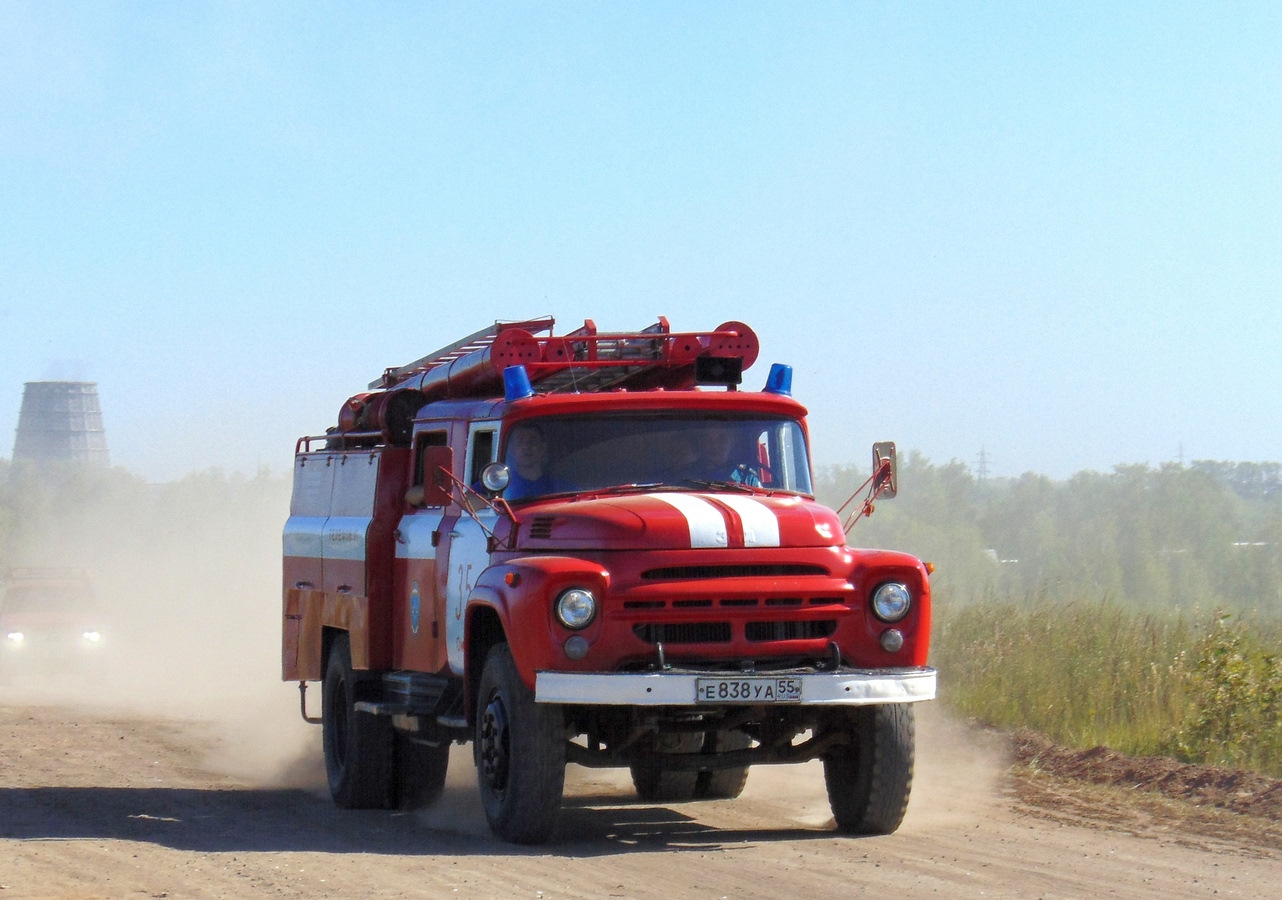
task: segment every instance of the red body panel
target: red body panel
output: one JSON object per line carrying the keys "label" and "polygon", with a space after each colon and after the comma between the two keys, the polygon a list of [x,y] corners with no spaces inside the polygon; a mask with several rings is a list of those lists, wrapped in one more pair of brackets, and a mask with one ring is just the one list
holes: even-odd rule
{"label": "red body panel", "polygon": [[[393,607],[393,620],[396,631],[396,650],[393,668],[432,673],[440,672],[445,666],[446,660],[440,591],[437,585],[437,566],[434,560],[399,560],[395,562],[397,591]],[[420,612],[418,631],[412,630],[409,604],[416,585],[419,593]]]}

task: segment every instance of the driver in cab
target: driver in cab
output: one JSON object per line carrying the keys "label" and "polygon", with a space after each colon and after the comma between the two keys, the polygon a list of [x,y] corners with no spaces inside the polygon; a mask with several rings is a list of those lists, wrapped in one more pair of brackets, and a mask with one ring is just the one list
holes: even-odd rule
{"label": "driver in cab", "polygon": [[744,450],[745,441],[739,430],[732,422],[710,422],[690,435],[689,458],[679,469],[680,480],[717,483],[734,482],[760,488],[761,482],[753,463],[753,456]]}
{"label": "driver in cab", "polygon": [[517,427],[508,444],[506,461],[510,471],[510,481],[503,495],[509,499],[519,499],[536,496],[552,492],[553,484],[549,469],[549,452],[542,430],[536,425],[528,424]]}

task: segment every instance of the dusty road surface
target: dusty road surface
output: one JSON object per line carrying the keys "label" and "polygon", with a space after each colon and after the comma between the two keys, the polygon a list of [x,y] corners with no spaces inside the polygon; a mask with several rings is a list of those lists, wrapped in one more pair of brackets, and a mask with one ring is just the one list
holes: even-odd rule
{"label": "dusty road surface", "polygon": [[241,707],[204,703],[197,718],[166,709],[107,712],[69,706],[65,698],[0,688],[0,900],[39,897],[472,897],[587,898],[887,897],[1267,897],[1282,891],[1282,853],[1244,831],[1140,811],[1093,811],[1047,787],[1024,791],[1009,777],[1004,739],[948,722],[930,705],[920,709],[918,776],[905,825],[895,836],[855,839],[834,836],[818,766],[754,768],[744,796],[735,801],[658,805],[636,802],[625,773],[571,768],[560,830],[544,848],[503,845],[488,834],[476,795],[467,748],[456,748],[447,795],[436,808],[420,813],[353,812],[334,809],[325,792],[317,729],[301,722],[287,687],[283,692]]}

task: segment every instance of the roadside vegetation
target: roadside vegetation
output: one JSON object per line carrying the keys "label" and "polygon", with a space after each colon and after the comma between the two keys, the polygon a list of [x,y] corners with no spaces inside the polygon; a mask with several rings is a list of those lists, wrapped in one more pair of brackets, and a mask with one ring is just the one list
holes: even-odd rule
{"label": "roadside vegetation", "polygon": [[[1032,473],[1017,479],[979,479],[963,464],[935,465],[915,454],[902,461],[899,498],[881,502],[872,518],[854,524],[851,544],[901,548],[935,564],[933,664],[941,671],[940,700],[961,715],[996,726],[1033,728],[1073,748],[1103,745],[1131,755],[1171,755],[1186,762],[1239,767],[1282,778],[1282,465],[1197,462],[1190,465],[1122,466],[1109,473],[1084,472],[1060,483]],[[839,506],[866,474],[853,466],[819,472],[820,496]]]}

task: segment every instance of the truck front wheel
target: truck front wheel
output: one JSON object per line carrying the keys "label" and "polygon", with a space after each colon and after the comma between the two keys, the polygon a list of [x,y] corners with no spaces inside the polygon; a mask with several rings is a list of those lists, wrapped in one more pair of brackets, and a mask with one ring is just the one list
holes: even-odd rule
{"label": "truck front wheel", "polygon": [[395,779],[393,752],[394,735],[389,719],[354,710],[359,688],[359,679],[352,669],[348,634],[341,634],[335,639],[331,649],[322,688],[322,717],[323,747],[329,786],[335,803],[344,808],[384,809],[393,807]]}
{"label": "truck front wheel", "polygon": [[890,834],[897,830],[906,811],[913,775],[915,744],[914,712],[911,704],[887,704],[853,708],[845,717],[844,726],[850,741],[836,747],[824,756],[824,773],[830,805],[839,831],[856,834]]}
{"label": "truck front wheel", "polygon": [[513,843],[532,844],[545,842],[553,832],[562,801],[566,755],[564,720],[560,706],[535,703],[532,692],[523,684],[506,643],[490,649],[482,674],[478,695],[475,748],[480,796],[491,830],[500,838]]}

